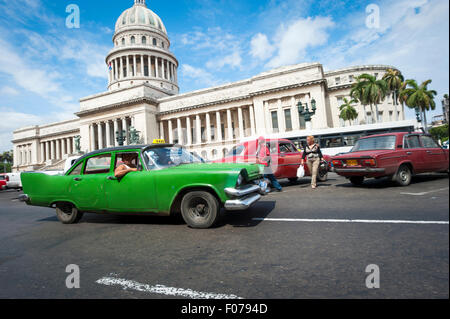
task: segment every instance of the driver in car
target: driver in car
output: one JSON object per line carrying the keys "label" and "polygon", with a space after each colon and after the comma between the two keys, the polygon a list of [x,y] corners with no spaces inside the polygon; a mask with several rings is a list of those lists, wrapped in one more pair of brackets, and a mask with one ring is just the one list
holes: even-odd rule
{"label": "driver in car", "polygon": [[138,169],[135,164],[132,163],[135,159],[137,163],[137,154],[123,154],[122,157],[122,161],[120,165],[115,169],[114,173],[116,178],[121,178],[127,174],[127,173],[132,172],[138,171]]}

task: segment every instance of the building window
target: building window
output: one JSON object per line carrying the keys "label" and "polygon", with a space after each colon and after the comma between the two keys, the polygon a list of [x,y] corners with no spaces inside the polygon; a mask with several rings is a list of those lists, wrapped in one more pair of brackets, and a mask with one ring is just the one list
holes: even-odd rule
{"label": "building window", "polygon": [[352,83],[354,79],[354,76],[353,75],[349,75],[348,79],[350,83]]}
{"label": "building window", "polygon": [[144,44],[144,46],[147,42],[146,38],[144,35],[142,38],[142,44]]}
{"label": "building window", "polygon": [[285,109],[284,112],[285,119],[285,123],[286,131],[291,131],[292,129],[291,111],[290,109],[289,109]]}
{"label": "building window", "polygon": [[335,80],[335,84],[338,85],[340,84],[340,77],[336,77]]}
{"label": "building window", "polygon": [[125,45],[125,38],[122,38],[122,45]]}
{"label": "building window", "polygon": [[372,124],[373,122],[372,114],[371,112],[367,112],[367,124]]}
{"label": "building window", "polygon": [[156,38],[153,38],[153,45],[156,46],[157,45],[157,41]]}
{"label": "building window", "polygon": [[133,35],[131,38],[131,44],[135,44],[135,38]]}
{"label": "building window", "polygon": [[383,120],[383,111],[379,111],[378,113],[377,122],[382,122]]}
{"label": "building window", "polygon": [[277,111],[273,111],[271,112],[272,122],[272,126],[273,132],[278,132],[279,128],[278,123],[278,116]]}
{"label": "building window", "polygon": [[305,119],[303,115],[299,115],[299,121],[300,129],[306,129],[306,123]]}
{"label": "building window", "polygon": [[393,111],[389,111],[389,121],[392,121],[393,117],[392,119],[393,113]]}
{"label": "building window", "polygon": [[378,79],[378,73],[374,73],[375,78]]}

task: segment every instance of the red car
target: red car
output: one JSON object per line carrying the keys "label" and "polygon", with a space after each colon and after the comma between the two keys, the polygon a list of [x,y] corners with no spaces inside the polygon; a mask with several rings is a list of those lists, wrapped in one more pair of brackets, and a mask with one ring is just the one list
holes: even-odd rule
{"label": "red car", "polygon": [[[277,179],[288,178],[291,182],[295,182],[298,178],[297,175],[297,170],[300,164],[302,156],[302,152],[298,151],[295,146],[290,140],[284,139],[266,139],[267,147],[270,152],[271,158],[271,167]],[[255,163],[259,163],[257,155],[259,151],[257,138],[255,140],[244,142],[235,146],[224,158],[214,161],[217,163],[241,163],[246,162]],[[329,164],[320,167],[318,177],[317,177],[319,181],[327,181],[329,166],[331,163],[331,157],[324,155],[324,158]],[[305,167],[305,176],[311,176],[306,164]]]}
{"label": "red car", "polygon": [[443,149],[435,142],[431,136],[426,134],[417,132],[413,133],[401,132],[403,133],[389,133],[369,136],[359,139],[350,152],[345,154],[333,157],[332,161],[335,169],[336,173],[349,179],[353,185],[361,185],[365,178],[373,178],[390,177],[401,186],[406,186],[410,184],[412,176],[416,174],[430,172],[448,172],[449,168],[449,150]]}
{"label": "red car", "polygon": [[6,174],[0,174],[0,191],[6,189],[7,185],[8,177]]}

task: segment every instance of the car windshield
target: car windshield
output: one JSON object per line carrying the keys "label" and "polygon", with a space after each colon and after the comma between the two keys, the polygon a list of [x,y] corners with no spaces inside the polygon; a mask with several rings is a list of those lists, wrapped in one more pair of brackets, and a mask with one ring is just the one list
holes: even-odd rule
{"label": "car windshield", "polygon": [[238,156],[242,154],[245,149],[245,146],[241,145],[233,147],[229,153],[228,152],[227,157]]}
{"label": "car windshield", "polygon": [[158,147],[149,149],[144,152],[144,158],[148,168],[151,169],[158,169],[181,165],[184,164],[197,163],[201,163],[205,161],[202,158],[196,154],[190,152],[184,148],[180,147],[172,146],[174,147]]}
{"label": "car windshield", "polygon": [[372,137],[361,139],[357,141],[351,152],[363,151],[368,150],[391,150],[395,149],[395,145],[396,137],[395,135],[387,135],[389,136],[384,136]]}

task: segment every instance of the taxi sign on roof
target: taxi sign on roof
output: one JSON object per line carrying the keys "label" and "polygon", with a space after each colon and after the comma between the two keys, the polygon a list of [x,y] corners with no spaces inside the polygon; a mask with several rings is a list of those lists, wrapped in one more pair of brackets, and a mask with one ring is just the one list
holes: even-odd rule
{"label": "taxi sign on roof", "polygon": [[166,143],[164,139],[154,139],[153,142],[153,144],[164,144]]}

